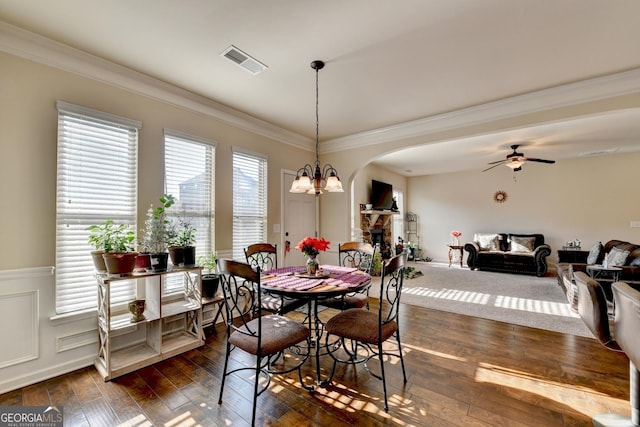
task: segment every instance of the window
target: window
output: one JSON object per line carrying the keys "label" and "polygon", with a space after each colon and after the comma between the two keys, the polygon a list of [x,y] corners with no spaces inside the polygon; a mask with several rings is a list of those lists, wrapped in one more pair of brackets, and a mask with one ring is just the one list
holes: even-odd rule
{"label": "window", "polygon": [[[394,190],[393,192],[393,196],[396,200],[397,205],[399,210],[399,214],[393,215],[393,236],[395,236],[396,242],[392,242],[394,247],[397,242],[398,237],[402,237],[404,234],[404,211],[403,192]],[[407,236],[408,238],[411,236]]]}
{"label": "window", "polygon": [[[93,249],[87,242],[88,234],[87,227],[113,218],[114,222],[128,224],[132,230],[136,231],[137,179],[137,151],[139,122],[58,101],[57,105],[58,113],[57,193],[56,200],[56,312],[60,314],[97,307],[97,284],[95,279],[93,262],[90,253]],[[131,281],[124,281],[111,288],[111,297],[114,302],[125,302],[136,297]]]}
{"label": "window", "polygon": [[[165,129],[165,192],[174,195],[176,203],[169,211],[169,218],[175,222],[181,219],[188,221],[190,225],[196,228],[196,257],[209,254],[214,250],[214,199],[215,143],[196,137]],[[182,282],[167,281],[165,292],[182,289]]]}
{"label": "window", "polygon": [[260,242],[266,242],[267,236],[267,158],[263,156],[252,154],[234,149],[233,156],[233,258],[245,260],[244,250],[249,244]]}

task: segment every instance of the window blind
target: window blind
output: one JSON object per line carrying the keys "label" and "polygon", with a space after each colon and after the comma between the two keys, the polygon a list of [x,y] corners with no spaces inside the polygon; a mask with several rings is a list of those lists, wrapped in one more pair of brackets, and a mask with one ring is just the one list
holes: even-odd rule
{"label": "window blind", "polygon": [[[182,217],[196,228],[196,258],[214,252],[215,230],[214,224],[215,214],[214,204],[215,198],[215,143],[207,140],[175,131],[165,129],[164,133],[165,145],[165,192],[174,195],[176,203],[169,211],[169,217],[171,221],[176,222]],[[183,281],[167,280],[164,291],[169,292],[183,290]]]}
{"label": "window blind", "polygon": [[267,161],[266,157],[255,154],[244,152],[234,149],[233,157],[233,259],[245,260],[244,249],[250,244],[261,242],[266,242],[267,236]]}
{"label": "window blind", "polygon": [[[89,232],[85,229],[91,225],[100,223],[110,218],[115,222],[127,224],[135,233],[136,227],[137,176],[137,153],[138,131],[142,126],[139,122],[63,102],[58,100],[58,137],[56,215],[56,313],[60,314],[97,307],[97,286],[94,267],[90,252],[94,249],[87,242]],[[135,298],[135,290],[130,281],[122,281],[111,287],[112,302],[125,302]]]}

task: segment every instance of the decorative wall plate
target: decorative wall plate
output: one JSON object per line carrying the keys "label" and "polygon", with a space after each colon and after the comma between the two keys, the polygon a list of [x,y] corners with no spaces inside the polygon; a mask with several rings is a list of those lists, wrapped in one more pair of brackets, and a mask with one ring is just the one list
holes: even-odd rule
{"label": "decorative wall plate", "polygon": [[496,191],[493,197],[493,200],[497,203],[505,203],[508,197],[507,193],[505,191],[499,190],[500,191]]}

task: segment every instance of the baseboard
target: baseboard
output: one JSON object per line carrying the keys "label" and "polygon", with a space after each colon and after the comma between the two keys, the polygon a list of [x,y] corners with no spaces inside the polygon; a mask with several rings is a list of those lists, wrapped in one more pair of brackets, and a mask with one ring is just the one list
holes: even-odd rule
{"label": "baseboard", "polygon": [[69,361],[59,365],[49,367],[45,369],[33,372],[20,376],[10,378],[8,381],[0,381],[0,394],[8,392],[62,375],[88,366],[92,366],[95,359],[95,355],[91,355],[80,359]]}

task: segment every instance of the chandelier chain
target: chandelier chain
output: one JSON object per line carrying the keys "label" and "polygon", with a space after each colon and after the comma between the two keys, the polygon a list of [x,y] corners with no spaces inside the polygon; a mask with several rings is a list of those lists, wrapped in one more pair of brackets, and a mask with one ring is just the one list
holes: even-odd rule
{"label": "chandelier chain", "polygon": [[319,70],[320,69],[316,68],[316,101],[315,105],[316,123],[316,139],[315,143],[316,159],[316,166],[319,166],[319,77],[318,79]]}

